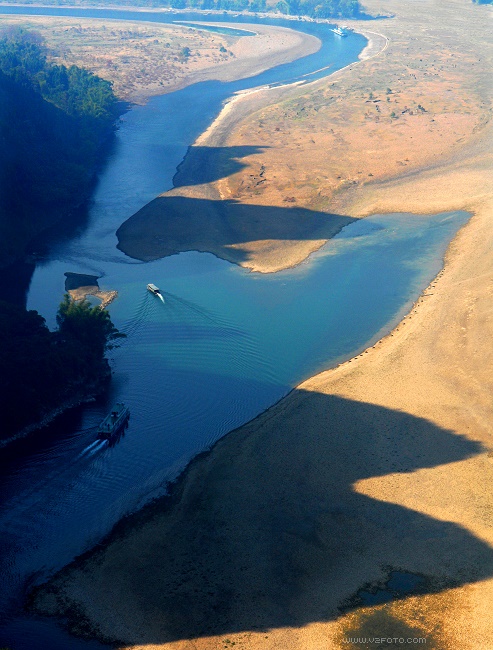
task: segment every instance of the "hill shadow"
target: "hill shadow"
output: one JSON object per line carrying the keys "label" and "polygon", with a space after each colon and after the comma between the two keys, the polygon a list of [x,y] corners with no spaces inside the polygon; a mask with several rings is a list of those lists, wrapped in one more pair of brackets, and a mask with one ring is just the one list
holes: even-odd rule
{"label": "hill shadow", "polygon": [[[493,549],[460,526],[393,503],[377,500],[354,490],[358,481],[463,461],[483,452],[481,445],[437,426],[428,420],[382,407],[323,394],[296,390],[279,406],[218,442],[211,456],[197,459],[175,486],[170,497],[129,518],[104,548],[61,575],[59,596],[55,584],[45,587],[49,603],[58,600],[58,614],[70,618],[74,629],[88,633],[83,614],[85,606],[67,599],[67,593],[83,594],[98,617],[94,622],[106,638],[115,637],[122,644],[160,644],[187,639],[287,627],[299,628],[314,622],[337,620],[352,596],[370,582],[389,579],[389,571],[419,578],[391,596],[402,599],[411,593],[429,594],[492,577],[493,573]],[[427,503],[433,505],[433,496],[427,493]],[[352,606],[363,604],[353,598]]]}
{"label": "hill shadow", "polygon": [[272,248],[272,241],[298,241],[323,240],[331,238],[345,226],[357,219],[351,217],[316,211],[298,207],[281,207],[243,204],[234,200],[214,200],[203,198],[193,198],[169,194],[156,198],[123,223],[117,231],[118,248],[130,257],[144,261],[151,261],[181,252],[191,251],[210,252],[223,259],[238,263],[249,259],[252,251],[262,241],[267,248]]}
{"label": "hill shadow", "polygon": [[270,147],[264,146],[246,146],[212,147],[190,146],[185,157],[178,167],[172,183],[175,188],[210,183],[234,174],[248,166],[239,159],[252,155],[261,153]]}

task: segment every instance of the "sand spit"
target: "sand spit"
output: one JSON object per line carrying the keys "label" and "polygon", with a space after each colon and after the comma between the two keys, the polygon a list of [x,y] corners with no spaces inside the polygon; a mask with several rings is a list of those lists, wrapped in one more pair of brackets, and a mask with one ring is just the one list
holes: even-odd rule
{"label": "sand spit", "polygon": [[[256,32],[256,37],[241,37],[231,49],[236,59],[219,66],[215,66],[191,76],[186,85],[208,79],[213,79],[225,81],[232,81],[236,79],[253,76],[275,66],[290,62],[318,51],[321,45],[320,40],[314,36],[287,28],[262,25],[250,25],[242,23],[227,23],[227,27],[237,29]],[[212,23],[200,23],[206,25],[217,25]]]}
{"label": "sand spit", "polygon": [[74,301],[80,301],[88,298],[91,296],[101,301],[99,305],[100,309],[105,309],[118,295],[117,290],[101,290],[98,281],[101,277],[97,276],[70,272],[66,272],[65,290]]}
{"label": "sand spit", "polygon": [[[314,84],[312,92],[261,111],[245,122],[250,128],[262,119],[272,144],[281,148],[288,134],[307,144],[312,162],[302,183],[332,166],[331,156],[318,160],[308,143],[324,136],[318,120],[292,122],[288,117],[305,106],[325,117],[340,139],[340,170],[365,169],[377,179],[343,185],[328,197],[339,213],[356,216],[385,211],[420,212],[467,209],[474,215],[449,246],[445,267],[400,325],[384,339],[351,361],[308,380],[266,413],[221,440],[210,453],[194,462],[176,487],[170,507],[163,503],[104,548],[61,572],[35,597],[37,611],[71,617],[77,631],[117,640],[128,650],[207,650],[234,647],[250,650],[312,650],[389,647],[388,643],[357,643],[355,637],[425,639],[424,647],[445,650],[491,648],[493,587],[493,348],[493,200],[491,96],[492,45],[488,30],[492,9],[460,0],[427,0],[418,4],[389,1],[384,7],[398,16],[392,21],[381,21],[378,28],[391,39],[385,54],[346,71],[332,88],[331,81]],[[421,588],[399,592],[392,602],[372,605],[357,600],[357,592],[378,593],[396,571],[419,577]],[[298,166],[287,179],[272,177],[275,146],[249,167],[262,164],[274,198],[276,183],[291,183]],[[402,116],[396,119],[377,115],[370,92]],[[300,199],[311,191],[295,184],[288,189]],[[262,146],[261,131],[250,131],[250,145]],[[380,152],[381,166],[367,143],[371,136]],[[240,124],[231,137],[233,142],[247,133]],[[239,180],[227,180],[230,190],[239,192]],[[357,124],[357,140],[343,126]],[[367,8],[375,12],[383,8],[372,0]],[[283,154],[296,166],[291,148]],[[266,128],[277,119],[280,132]],[[412,100],[426,109],[417,113]],[[346,95],[344,107],[337,93]]]}
{"label": "sand spit", "polygon": [[116,299],[118,295],[118,291],[102,291],[93,286],[82,286],[75,290],[70,290],[68,293],[74,301],[79,301],[87,298],[91,296],[100,300],[101,302],[99,306],[101,309],[105,309],[112,301]]}
{"label": "sand spit", "polygon": [[[120,250],[137,259],[149,261],[179,252],[193,250],[212,253],[221,258],[258,272],[270,273],[299,264],[354,219],[350,217],[297,203],[296,192],[271,205],[253,200],[267,180],[263,164],[251,163],[252,154],[256,160],[270,145],[256,146],[246,142],[237,147],[229,146],[232,133],[267,105],[278,104],[291,95],[303,82],[296,82],[281,86],[264,86],[237,93],[226,103],[218,116],[206,131],[194,142],[174,179],[175,189],[164,193],[148,204],[123,224],[117,232]],[[232,196],[229,180],[235,177],[235,169],[244,167],[249,173],[249,198]],[[386,48],[388,40],[380,34],[368,33],[369,44],[361,54],[362,60],[373,57]],[[208,169],[208,177],[204,177],[204,182],[197,182],[203,175],[202,169]],[[345,69],[334,73],[331,78],[343,73]]]}

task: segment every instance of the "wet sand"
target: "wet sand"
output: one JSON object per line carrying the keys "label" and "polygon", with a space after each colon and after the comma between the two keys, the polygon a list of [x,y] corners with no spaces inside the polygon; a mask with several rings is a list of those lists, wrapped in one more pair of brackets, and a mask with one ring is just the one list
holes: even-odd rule
{"label": "wet sand", "polygon": [[[354,218],[377,212],[435,212],[465,208],[474,214],[449,247],[444,269],[397,328],[369,350],[344,364],[308,380],[273,408],[217,443],[212,452],[193,462],[168,499],[129,521],[109,544],[61,572],[35,599],[38,611],[70,617],[76,631],[118,640],[121,647],[146,650],[210,650],[220,648],[311,650],[388,646],[348,641],[360,636],[426,639],[426,648],[474,650],[491,647],[493,587],[493,351],[493,200],[491,96],[492,45],[488,32],[492,9],[459,0],[413,3],[385,2],[385,9],[398,15],[393,21],[379,21],[379,29],[391,39],[385,53],[342,73],[335,87],[327,80],[238,124],[229,143],[263,144],[251,127],[261,114],[264,125],[277,122],[281,131],[261,163],[272,187],[263,195],[269,206],[282,189],[270,173],[286,137],[306,141],[306,178],[333,168],[332,153],[318,161],[309,138],[327,144],[322,127],[330,121],[340,140],[338,171],[354,183],[334,184],[329,177],[320,203]],[[387,581],[392,568],[424,577],[421,593],[403,593],[391,603],[367,606],[353,598],[359,589],[375,590]],[[306,124],[278,119],[309,105],[327,116]],[[370,91],[385,104],[387,86],[401,117],[377,116]],[[223,183],[222,192],[238,193],[248,205],[250,190],[239,182],[258,164]],[[289,189],[305,207],[316,205],[317,190],[306,189],[307,179]],[[293,164],[285,182],[296,178],[293,149],[283,150]],[[362,169],[375,175],[363,181],[355,175]],[[372,0],[367,8],[375,12],[383,8]],[[354,137],[343,125],[357,126]],[[372,137],[379,155],[367,145]]]}

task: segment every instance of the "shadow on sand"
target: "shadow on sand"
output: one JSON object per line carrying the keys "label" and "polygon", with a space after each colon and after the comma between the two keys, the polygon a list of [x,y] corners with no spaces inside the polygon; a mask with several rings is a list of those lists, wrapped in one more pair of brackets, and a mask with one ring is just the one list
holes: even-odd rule
{"label": "shadow on sand", "polygon": [[[210,184],[239,172],[248,165],[239,159],[262,153],[267,147],[261,146],[208,147],[191,145],[173,180],[175,188],[151,201],[121,225],[117,232],[118,248],[130,257],[144,261],[150,261],[181,252],[191,251],[208,252],[234,263],[246,262],[256,254],[271,255],[276,242],[324,241],[332,237],[355,218],[293,206],[296,197],[286,196],[285,201],[291,205],[284,207],[246,204],[233,199],[218,200],[218,188]],[[262,169],[254,182],[260,186],[265,180]],[[312,251],[306,250],[305,257]]]}
{"label": "shadow on sand", "polygon": [[[38,611],[56,613],[71,620],[72,630],[90,635],[93,624],[102,636],[130,644],[156,644],[186,639],[286,627],[301,627],[314,622],[336,620],[348,604],[348,598],[370,582],[388,579],[390,570],[420,577],[401,591],[394,589],[393,598],[404,598],[410,593],[433,593],[493,576],[493,550],[460,526],[396,504],[373,499],[354,490],[358,481],[459,462],[483,452],[481,445],[439,427],[429,421],[400,412],[324,394],[295,390],[290,396],[252,422],[219,441],[213,451],[196,459],[172,490],[172,496],[151,505],[121,525],[103,548],[73,563],[35,596]],[[88,626],[84,612],[95,613]],[[433,505],[433,495],[427,494],[428,503]]]}
{"label": "shadow on sand", "polygon": [[210,252],[223,259],[237,263],[248,260],[256,244],[262,243],[267,246],[271,246],[272,241],[313,240],[325,240],[331,238],[344,227],[356,220],[350,217],[315,211],[299,207],[283,208],[268,206],[243,204],[234,200],[213,200],[172,195],[165,195],[155,199],[126,221],[117,231],[119,249],[129,256],[144,261],[150,261],[181,252],[190,251]]}
{"label": "shadow on sand", "polygon": [[184,159],[179,166],[173,180],[174,188],[210,183],[234,174],[248,166],[239,159],[263,152],[270,147],[264,146],[243,146],[217,147],[190,146]]}

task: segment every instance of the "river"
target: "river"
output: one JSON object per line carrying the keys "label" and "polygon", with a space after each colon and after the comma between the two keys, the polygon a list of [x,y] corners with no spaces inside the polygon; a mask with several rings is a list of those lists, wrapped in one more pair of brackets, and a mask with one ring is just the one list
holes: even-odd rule
{"label": "river", "polygon": [[[28,292],[27,307],[38,310],[53,327],[67,271],[99,275],[101,288],[118,290],[118,298],[109,308],[113,321],[128,337],[111,355],[113,378],[109,393],[97,402],[66,413],[39,435],[14,443],[1,451],[0,570],[2,577],[0,643],[17,650],[91,650],[102,646],[72,638],[52,622],[28,617],[21,612],[25,592],[99,541],[122,516],[165,491],[167,482],[175,479],[195,454],[210,447],[217,439],[272,405],[302,380],[359,352],[398,322],[441,267],[446,246],[469,215],[459,212],[429,216],[379,215],[346,226],[332,241],[297,268],[267,276],[251,273],[208,254],[191,252],[148,263],[135,262],[116,249],[115,230],[144,204],[172,186],[173,177],[190,144],[216,117],[224,101],[236,91],[261,85],[321,76],[354,62],[367,41],[355,33],[345,40],[334,36],[327,25],[276,20],[267,22],[292,27],[317,35],[323,42],[318,53],[247,79],[229,83],[205,82],[154,99],[127,112],[119,127],[116,145],[100,178],[86,225],[79,234],[53,241],[39,257]],[[1,12],[161,20],[200,20],[203,16],[136,12],[2,7]],[[115,446],[94,446],[95,427],[118,399],[130,406],[130,424],[125,434]],[[163,289],[164,303],[145,290],[149,281]],[[234,19],[215,15],[213,20]]]}

